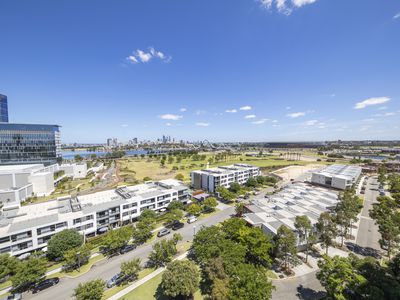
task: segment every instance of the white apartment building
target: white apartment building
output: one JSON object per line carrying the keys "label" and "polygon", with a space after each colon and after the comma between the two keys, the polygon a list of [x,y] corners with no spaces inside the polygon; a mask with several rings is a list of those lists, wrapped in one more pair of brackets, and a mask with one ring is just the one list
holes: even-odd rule
{"label": "white apartment building", "polygon": [[362,168],[358,166],[348,165],[332,165],[324,168],[318,171],[312,173],[311,182],[317,184],[338,189],[344,190],[347,188],[353,187],[351,186],[356,183],[362,172]]}
{"label": "white apartment building", "polygon": [[157,211],[165,210],[169,203],[174,200],[186,203],[189,199],[188,188],[176,180],[170,179],[131,186],[124,186],[113,190],[109,190],[87,195],[72,197],[63,197],[47,202],[23,206],[15,202],[4,205],[0,212],[0,253],[9,253],[16,256],[37,250],[46,250],[47,243],[54,234],[65,229],[75,229],[87,237],[105,232],[109,229],[121,226],[134,220],[146,209]]}
{"label": "white apartment building", "polygon": [[0,166],[0,204],[10,202],[21,202],[32,195],[45,196],[51,194],[54,190],[54,172],[58,170],[58,165],[56,164],[45,167],[43,164],[32,164],[28,165],[8,165]]}
{"label": "white apartment building", "polygon": [[223,166],[190,172],[191,182],[193,188],[205,190],[210,192],[214,192],[218,186],[222,186],[228,188],[232,182],[236,182],[240,184],[244,184],[250,177],[255,177],[261,175],[260,168],[251,165],[245,164],[233,164],[235,165]]}
{"label": "white apartment building", "polygon": [[74,179],[78,179],[85,178],[87,175],[88,170],[87,168],[87,164],[85,163],[73,163],[69,164],[63,164],[59,166],[59,170],[64,171],[66,176],[68,177],[72,177]]}

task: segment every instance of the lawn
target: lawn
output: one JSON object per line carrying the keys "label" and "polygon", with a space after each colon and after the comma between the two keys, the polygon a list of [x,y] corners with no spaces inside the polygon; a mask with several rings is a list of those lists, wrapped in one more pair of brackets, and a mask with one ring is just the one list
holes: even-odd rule
{"label": "lawn", "polygon": [[[148,177],[154,180],[160,180],[174,177],[179,173],[183,174],[186,182],[190,180],[190,171],[206,168],[208,159],[214,157],[214,154],[210,153],[205,153],[206,159],[202,161],[194,161],[191,159],[184,159],[179,163],[177,163],[175,157],[173,163],[169,164],[167,162],[163,168],[160,164],[160,161],[155,158],[125,158],[118,160],[119,174],[123,181],[129,183],[133,183],[136,181],[143,181],[143,178]],[[281,157],[272,155],[267,157],[250,157],[243,155],[231,155],[225,160],[211,163],[208,167],[213,167],[238,163],[244,163],[249,164],[270,170],[291,165],[304,165],[312,163],[319,163],[323,164],[326,162],[294,161],[282,159]],[[177,170],[173,170],[173,166],[179,169]]]}
{"label": "lawn", "polygon": [[61,277],[78,277],[84,274],[89,271],[94,264],[99,261],[105,258],[104,255],[100,254],[90,259],[88,263],[82,266],[79,271],[77,270],[75,270],[71,272],[66,272],[62,271],[48,276],[48,278]]}
{"label": "lawn", "polygon": [[[161,273],[137,288],[131,292],[121,299],[128,300],[139,300],[137,299],[144,300],[156,299],[159,300],[165,300],[169,299],[165,297],[158,292],[157,291],[158,287],[161,282],[162,278],[162,273]],[[199,300],[204,299],[199,290],[194,294],[194,300]]]}

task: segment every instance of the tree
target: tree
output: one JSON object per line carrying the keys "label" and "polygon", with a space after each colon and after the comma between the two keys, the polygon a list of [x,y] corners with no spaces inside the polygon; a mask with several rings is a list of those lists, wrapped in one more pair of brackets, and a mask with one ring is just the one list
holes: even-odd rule
{"label": "tree", "polygon": [[248,300],[246,299],[259,300],[270,299],[272,295],[273,286],[267,275],[266,269],[253,266],[249,264],[239,264],[235,269],[234,275],[230,277],[231,279],[229,285],[229,295],[228,299]]}
{"label": "tree", "polygon": [[200,214],[202,210],[201,206],[195,203],[193,203],[187,207],[186,210],[189,214],[194,215],[198,215]]}
{"label": "tree", "polygon": [[78,154],[74,156],[74,160],[77,162],[81,162],[83,159],[84,158],[80,155]]}
{"label": "tree", "polygon": [[80,246],[83,244],[83,236],[73,229],[66,229],[60,232],[59,232],[52,236],[47,245],[47,254],[49,258],[53,260],[59,258],[63,257],[67,251]]}
{"label": "tree", "polygon": [[128,261],[124,262],[121,263],[121,274],[126,278],[129,280],[133,280],[137,279],[139,273],[141,269],[141,260],[138,258]]}
{"label": "tree", "polygon": [[170,211],[177,209],[182,210],[184,207],[183,203],[180,201],[171,201],[168,206],[167,209]]}
{"label": "tree", "polygon": [[106,235],[103,241],[102,245],[106,248],[107,248],[109,253],[112,254],[116,252],[121,248],[128,243],[132,236],[134,231],[132,226],[125,226],[123,227],[109,231]]}
{"label": "tree", "polygon": [[197,290],[199,286],[199,282],[200,278],[199,273],[196,265],[192,261],[186,260],[181,261],[177,260],[172,262],[168,264],[166,271],[162,274],[162,280],[160,285],[165,296],[184,299],[189,299]]}
{"label": "tree", "polygon": [[101,279],[98,279],[90,281],[83,283],[79,283],[78,287],[74,290],[74,296],[75,296],[77,300],[100,300],[102,299],[105,288],[105,282]]}
{"label": "tree", "polygon": [[332,217],[328,212],[323,212],[318,219],[316,226],[320,239],[322,243],[326,249],[326,255],[328,255],[328,252],[329,246],[332,246],[337,235],[337,231],[336,226]]}
{"label": "tree", "polygon": [[389,197],[386,196],[382,197],[378,197],[378,203],[374,203],[371,211],[370,209],[370,216],[374,219],[376,224],[378,224],[378,230],[381,234],[381,238],[379,241],[381,248],[386,249],[389,259],[391,258],[391,254],[395,248],[397,248],[400,242],[400,213],[396,206],[396,201]]}
{"label": "tree", "polygon": [[156,212],[150,209],[146,209],[142,211],[140,216],[139,219],[140,221],[145,220],[152,221],[150,222],[155,222],[157,217],[157,216]]}
{"label": "tree", "polygon": [[146,175],[143,179],[144,182],[151,181],[152,181],[152,178],[151,178],[147,176]]}
{"label": "tree", "polygon": [[308,261],[308,257],[310,245],[310,238],[312,227],[312,225],[310,219],[305,215],[301,216],[296,216],[295,220],[294,225],[298,232],[300,242],[305,242],[306,248],[306,262]]}
{"label": "tree", "polygon": [[164,239],[159,242],[155,243],[152,248],[153,248],[153,250],[149,255],[149,260],[150,264],[156,267],[159,267],[164,266],[171,261],[173,256],[177,254],[176,242],[175,239]]}
{"label": "tree", "polygon": [[46,260],[43,258],[39,258],[34,256],[30,256],[27,260],[23,261],[18,264],[16,269],[15,274],[11,279],[13,287],[18,290],[20,288],[25,289],[28,285],[32,285],[39,282],[44,276],[46,271]]}
{"label": "tree", "polygon": [[185,180],[184,179],[184,175],[182,173],[178,173],[177,175],[176,173],[175,179],[181,181]]}
{"label": "tree", "polygon": [[254,188],[258,186],[258,182],[257,181],[254,177],[250,177],[245,184],[248,187]]}
{"label": "tree", "polygon": [[231,192],[227,189],[224,187],[220,186],[216,188],[216,190],[219,194],[220,197],[225,200],[230,201],[234,200],[236,197],[236,195],[235,194]]}
{"label": "tree", "polygon": [[151,223],[146,220],[142,220],[142,221],[137,222],[135,227],[134,227],[132,235],[133,239],[136,244],[141,244],[146,242],[152,235],[152,230],[154,226],[153,223]]}
{"label": "tree", "polygon": [[204,206],[207,207],[212,208],[210,209],[215,209],[218,205],[218,203],[215,197],[210,197],[206,198],[203,202]]}
{"label": "tree", "polygon": [[11,276],[15,274],[17,267],[20,262],[16,257],[10,255],[5,253],[6,254],[0,254],[0,279],[2,279],[8,276]]}
{"label": "tree", "polygon": [[272,245],[270,238],[263,232],[261,228],[245,226],[239,230],[239,237],[238,239],[241,244],[246,247],[247,251],[246,256],[248,261],[256,265],[262,265],[266,267],[270,265],[272,261],[269,255]]}
{"label": "tree", "polygon": [[183,211],[179,209],[175,209],[170,211],[165,215],[165,223],[167,224],[171,224],[182,219],[183,215]]}
{"label": "tree", "polygon": [[236,182],[234,182],[230,183],[230,185],[229,190],[234,193],[238,193],[241,189],[241,185],[240,184]]}
{"label": "tree", "polygon": [[65,265],[67,269],[76,269],[74,268],[80,269],[81,265],[87,263],[89,260],[91,253],[91,252],[90,248],[86,245],[82,245],[82,246],[75,248],[71,249],[64,253],[64,255]]}
{"label": "tree", "polygon": [[168,164],[172,164],[174,161],[174,157],[170,156],[168,158]]}
{"label": "tree", "polygon": [[292,230],[285,225],[281,225],[278,229],[275,241],[276,241],[276,255],[283,260],[285,270],[289,269],[291,261],[294,260],[297,253],[296,237]]}
{"label": "tree", "polygon": [[244,213],[245,209],[244,203],[237,203],[235,204],[235,208],[236,216],[238,217],[242,217],[243,213]]}
{"label": "tree", "polygon": [[343,258],[338,256],[334,256],[333,258],[325,255],[323,260],[318,261],[318,265],[320,269],[317,273],[317,277],[321,284],[326,290],[328,295],[334,299],[340,300],[344,300],[349,299],[349,295],[346,295],[346,291],[354,291],[365,281],[364,277],[356,273],[347,258]]}

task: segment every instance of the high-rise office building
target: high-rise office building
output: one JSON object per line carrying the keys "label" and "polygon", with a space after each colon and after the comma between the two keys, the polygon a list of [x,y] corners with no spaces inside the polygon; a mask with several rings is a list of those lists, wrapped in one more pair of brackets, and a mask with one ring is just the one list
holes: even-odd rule
{"label": "high-rise office building", "polygon": [[0,94],[0,122],[7,122],[9,121],[8,116],[8,107],[7,96]]}
{"label": "high-rise office building", "polygon": [[19,164],[42,163],[46,165],[54,163],[61,157],[61,146],[59,126],[55,125],[26,124],[0,123],[0,165],[11,164]]}

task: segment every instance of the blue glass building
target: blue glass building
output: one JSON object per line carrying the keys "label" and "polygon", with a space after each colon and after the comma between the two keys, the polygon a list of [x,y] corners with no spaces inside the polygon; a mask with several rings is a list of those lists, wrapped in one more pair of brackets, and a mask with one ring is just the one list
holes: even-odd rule
{"label": "blue glass building", "polygon": [[0,165],[8,164],[21,164],[42,163],[46,165],[56,163],[61,157],[61,150],[60,131],[58,125],[23,124],[5,123],[0,123]]}
{"label": "blue glass building", "polygon": [[9,121],[8,116],[8,107],[7,96],[0,94],[0,122],[7,122]]}

